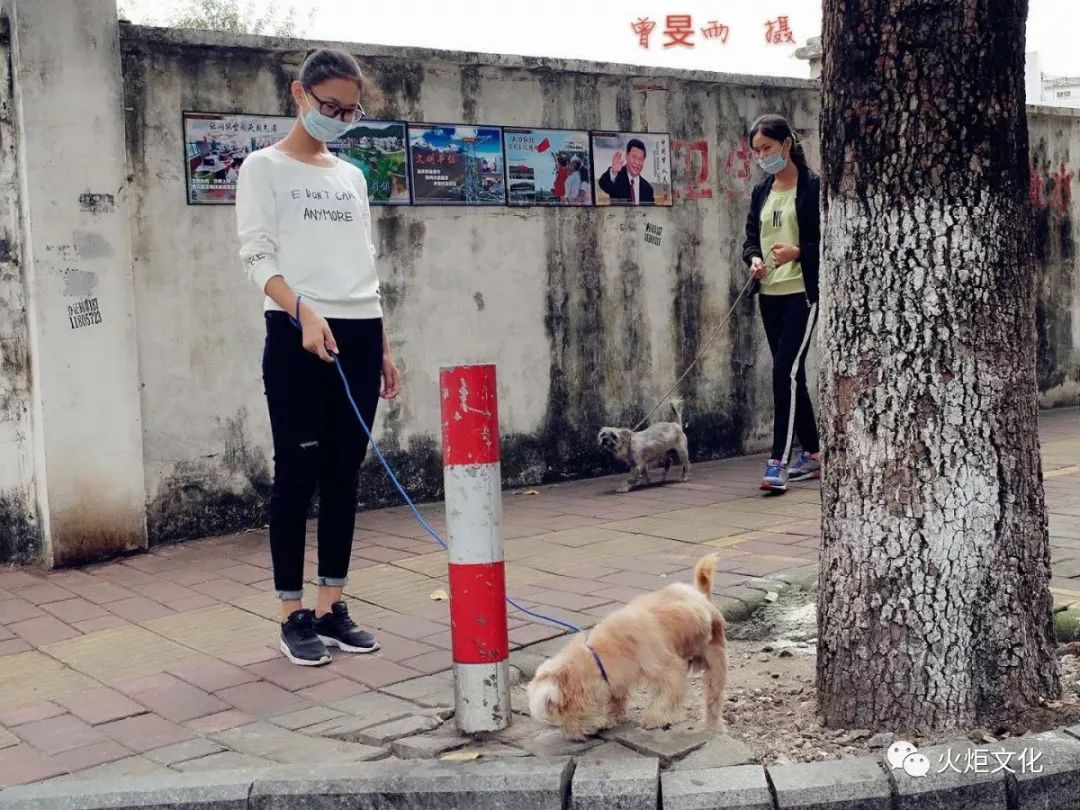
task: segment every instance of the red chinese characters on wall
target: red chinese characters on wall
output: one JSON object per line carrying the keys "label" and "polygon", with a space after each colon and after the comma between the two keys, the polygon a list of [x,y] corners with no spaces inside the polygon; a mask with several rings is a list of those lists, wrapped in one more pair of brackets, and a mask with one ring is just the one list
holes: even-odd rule
{"label": "red chinese characters on wall", "polygon": [[677,166],[681,157],[682,167],[678,172],[677,179],[682,187],[673,189],[675,199],[685,199],[692,200],[713,198],[713,191],[709,177],[710,162],[709,157],[709,143],[705,140],[686,141],[682,140],[672,140],[672,146]]}
{"label": "red chinese characters on wall", "polygon": [[[693,48],[696,43],[692,40],[696,34],[692,14],[668,14],[665,18],[663,49],[678,47]],[[658,23],[646,15],[631,22],[631,31],[637,37],[639,47],[647,49],[651,47],[650,36],[657,27]],[[731,27],[718,20],[708,20],[700,32],[704,39],[726,44],[731,33]],[[768,22],[767,26],[775,26],[782,20],[782,31],[776,35],[789,38],[784,40],[794,42],[787,17],[782,17],[777,21]]]}

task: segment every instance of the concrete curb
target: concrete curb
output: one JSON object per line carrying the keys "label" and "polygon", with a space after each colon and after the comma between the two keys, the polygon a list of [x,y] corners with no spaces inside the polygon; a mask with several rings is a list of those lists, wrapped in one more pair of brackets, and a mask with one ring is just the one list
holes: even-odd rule
{"label": "concrete curb", "polygon": [[[661,772],[656,758],[601,762],[565,757],[491,759],[460,763],[433,761],[381,761],[320,766],[281,766],[268,769],[196,773],[90,782],[68,781],[11,788],[0,792],[0,810],[117,810],[182,807],[191,810],[320,810],[347,806],[361,810],[594,810],[704,810],[708,808],[759,808],[763,810],[923,810],[927,808],[1025,810],[1075,810],[1080,792],[1080,727],[1030,735],[987,747],[958,742],[921,751],[932,767],[923,777],[892,769],[882,756],[783,766],[742,765]],[[1029,751],[1026,768],[1021,753]]]}

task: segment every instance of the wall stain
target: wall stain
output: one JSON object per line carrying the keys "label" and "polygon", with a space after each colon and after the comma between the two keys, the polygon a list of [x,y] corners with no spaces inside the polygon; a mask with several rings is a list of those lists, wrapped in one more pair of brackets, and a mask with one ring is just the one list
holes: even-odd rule
{"label": "wall stain", "polygon": [[392,206],[381,206],[373,209],[374,217],[373,229],[375,237],[380,280],[380,289],[386,314],[393,314],[408,292],[410,282],[415,278],[417,265],[422,256],[426,227],[424,222],[413,219],[411,215]]}
{"label": "wall stain", "polygon": [[33,496],[29,493],[10,491],[0,494],[0,563],[19,565],[40,565],[43,561],[42,556],[43,542],[36,514]]}
{"label": "wall stain", "polygon": [[197,537],[221,534],[266,524],[268,517],[268,503],[272,482],[271,468],[263,452],[250,446],[246,436],[246,414],[242,411],[232,418],[224,420],[221,426],[221,439],[225,451],[218,457],[177,462],[172,472],[161,481],[156,495],[147,508],[148,537],[151,545]]}
{"label": "wall stain", "polygon": [[421,63],[394,59],[374,58],[369,61],[373,67],[375,78],[386,99],[386,108],[384,114],[389,118],[401,120],[422,121],[424,117],[420,103],[425,71],[424,67]]}
{"label": "wall stain", "polygon": [[465,65],[460,67],[460,83],[462,99],[462,122],[472,124],[483,123],[478,120],[478,101],[481,97],[480,67],[475,65]]}

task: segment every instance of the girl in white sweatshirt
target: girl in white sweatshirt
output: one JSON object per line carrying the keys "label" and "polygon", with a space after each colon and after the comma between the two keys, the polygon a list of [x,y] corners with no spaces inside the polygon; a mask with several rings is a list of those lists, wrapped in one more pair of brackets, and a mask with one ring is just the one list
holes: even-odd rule
{"label": "girl in white sweatshirt", "polygon": [[[361,71],[352,55],[327,48],[310,52],[290,88],[299,114],[289,134],[276,145],[254,152],[244,161],[237,181],[236,208],[241,257],[249,277],[265,295],[266,338],[263,357],[263,374],[274,443],[274,479],[270,507],[270,538],[275,584],[282,606],[281,650],[294,664],[317,665],[330,662],[329,645],[351,652],[372,652],[380,647],[372,635],[355,626],[341,597],[350,561],[358,497],[359,471],[368,442],[347,400],[333,359],[336,355],[367,425],[372,425],[379,396],[390,400],[399,393],[400,379],[384,329],[366,180],[361,170],[331,154],[326,147],[363,117]],[[301,607],[307,514],[317,487],[319,495],[317,602],[314,611]]]}

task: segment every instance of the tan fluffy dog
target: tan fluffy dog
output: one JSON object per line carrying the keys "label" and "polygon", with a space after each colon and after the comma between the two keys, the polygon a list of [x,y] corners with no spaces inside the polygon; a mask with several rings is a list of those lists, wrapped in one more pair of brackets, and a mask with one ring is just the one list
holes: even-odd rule
{"label": "tan fluffy dog", "polygon": [[668,726],[684,699],[690,667],[703,671],[706,715],[709,727],[720,727],[727,667],[725,621],[721,612],[710,600],[716,557],[711,555],[700,560],[694,568],[694,587],[684,583],[672,584],[656,592],[643,595],[603,619],[586,638],[581,634],[539,668],[527,689],[531,716],[559,727],[568,739],[581,739],[618,724],[625,715],[631,689],[640,685],[650,689],[653,699],[645,718],[645,728]]}

